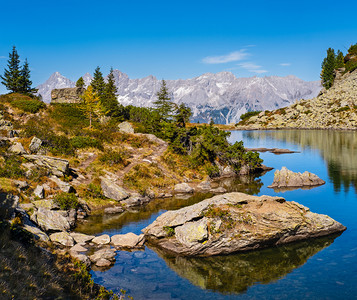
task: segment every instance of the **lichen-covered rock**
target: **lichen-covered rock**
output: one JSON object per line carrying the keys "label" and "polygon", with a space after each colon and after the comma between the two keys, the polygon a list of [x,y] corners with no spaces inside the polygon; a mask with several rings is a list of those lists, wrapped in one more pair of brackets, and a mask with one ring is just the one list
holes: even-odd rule
{"label": "lichen-covered rock", "polygon": [[74,193],[75,191],[75,189],[67,182],[65,182],[61,180],[56,176],[53,176],[49,177],[49,179],[56,184],[59,189],[63,192],[68,193]]}
{"label": "lichen-covered rock", "polygon": [[33,192],[33,193],[37,198],[42,199],[45,197],[45,191],[43,186],[42,185],[38,185]]}
{"label": "lichen-covered rock", "polygon": [[91,263],[90,259],[85,255],[84,254],[80,254],[77,252],[71,251],[70,253],[72,257],[78,260],[84,264],[85,264],[85,266],[89,267]]}
{"label": "lichen-covered rock", "polygon": [[74,245],[73,247],[71,247],[70,251],[73,252],[84,252],[88,251],[88,249],[79,244]]}
{"label": "lichen-covered rock", "polygon": [[109,261],[113,261],[115,259],[116,253],[114,249],[102,249],[95,252],[95,253],[89,256],[89,260],[90,259],[92,263],[95,263],[101,259],[105,259]]}
{"label": "lichen-covered rock", "polygon": [[51,92],[51,103],[78,103],[82,102],[80,96],[85,92],[85,88],[75,87],[74,88],[70,88],[54,89]]}
{"label": "lichen-covered rock", "polygon": [[128,122],[123,122],[118,125],[118,127],[119,131],[123,133],[134,134],[134,129],[130,123]]}
{"label": "lichen-covered rock", "polygon": [[307,171],[303,173],[295,172],[288,170],[285,166],[280,170],[276,170],[274,174],[274,179],[272,184],[267,187],[274,188],[295,187],[316,186],[325,184],[325,181],[321,179],[316,175]]}
{"label": "lichen-covered rock", "polygon": [[59,211],[55,211],[51,210],[41,207],[40,206],[37,212],[33,214],[32,219],[36,221],[36,222],[43,230],[48,231],[65,231],[70,230],[71,226],[67,218]]}
{"label": "lichen-covered rock", "polygon": [[70,233],[64,232],[57,232],[59,233],[54,233],[49,236],[50,240],[53,242],[59,243],[60,244],[64,246],[70,247],[74,246],[74,242],[73,238],[68,234]]}
{"label": "lichen-covered rock", "polygon": [[53,200],[49,199],[50,200],[41,200],[33,201],[32,203],[38,210],[41,207],[49,210],[54,209],[58,209],[59,207]]}
{"label": "lichen-covered rock", "polygon": [[120,202],[123,206],[127,208],[130,207],[139,206],[144,205],[144,204],[149,202],[150,200],[150,198],[148,197],[142,196],[138,194],[130,194],[132,195],[128,198],[124,200],[120,201]]}
{"label": "lichen-covered rock", "polygon": [[39,229],[38,227],[34,226],[32,226],[25,224],[24,227],[25,230],[33,234],[35,238],[45,242],[49,241],[49,238],[47,234]]}
{"label": "lichen-covered rock", "polygon": [[117,201],[121,201],[126,199],[129,198],[130,194],[121,187],[116,184],[110,180],[106,178],[101,178],[101,187],[105,196],[106,197]]}
{"label": "lichen-covered rock", "polygon": [[129,248],[133,248],[142,246],[144,242],[144,236],[143,234],[139,235],[132,233],[131,232],[126,234],[121,234],[115,235],[111,237],[111,242],[114,246],[118,247]]}
{"label": "lichen-covered rock", "polygon": [[42,140],[36,137],[33,137],[29,146],[29,149],[31,153],[37,153],[39,151],[42,144]]}
{"label": "lichen-covered rock", "polygon": [[174,192],[177,193],[193,193],[194,191],[194,190],[191,186],[186,183],[179,183],[181,184],[176,184],[174,187]]}
{"label": "lichen-covered rock", "polygon": [[143,230],[148,240],[167,251],[189,256],[195,255],[202,256],[209,256],[263,248],[327,235],[344,231],[346,227],[327,216],[313,213],[307,208],[295,202],[289,202],[280,197],[262,196],[254,196],[241,193],[229,193],[204,200],[196,204],[174,211],[168,211],[161,215],[151,224]]}
{"label": "lichen-covered rock", "polygon": [[53,157],[40,155],[23,155],[24,158],[29,161],[33,163],[39,167],[43,167],[48,169],[50,173],[61,177],[68,174],[69,172],[69,164],[68,160]]}

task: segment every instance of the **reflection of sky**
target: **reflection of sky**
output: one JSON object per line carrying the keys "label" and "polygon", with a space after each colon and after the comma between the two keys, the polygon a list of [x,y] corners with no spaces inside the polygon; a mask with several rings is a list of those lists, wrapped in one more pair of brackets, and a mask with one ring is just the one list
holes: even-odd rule
{"label": "reflection of sky", "polygon": [[[106,283],[109,288],[128,288],[135,299],[145,299],[150,297],[156,299],[191,299],[197,298],[208,299],[348,299],[356,298],[357,293],[357,224],[356,220],[357,206],[357,199],[355,191],[351,189],[334,190],[332,179],[328,177],[327,166],[319,151],[305,146],[302,150],[299,145],[273,139],[265,134],[260,139],[253,139],[260,134],[255,131],[252,139],[250,132],[236,131],[231,134],[230,141],[243,140],[246,147],[285,148],[302,152],[300,153],[276,155],[268,152],[261,154],[265,165],[279,169],[284,166],[293,171],[298,172],[308,171],[314,173],[327,182],[325,185],[308,190],[299,189],[282,193],[275,193],[273,189],[266,188],[273,182],[274,169],[260,178],[264,184],[260,191],[259,195],[283,196],[286,200],[298,202],[310,208],[313,212],[327,214],[347,227],[347,230],[328,247],[309,258],[307,262],[279,280],[265,284],[257,284],[249,288],[246,293],[238,295],[226,295],[201,289],[192,285],[187,279],[181,277],[174,272],[150,249],[145,250],[146,261],[142,259],[126,258],[121,259],[119,254],[117,263],[112,269],[106,272],[94,272],[96,281]],[[118,232],[113,231],[109,233],[125,233],[131,231],[137,233],[156,218],[157,212],[150,219],[140,222],[132,222],[123,226]],[[154,273],[146,274],[140,267],[147,267],[155,271]],[[146,295],[141,289],[148,287]],[[352,171],[357,171],[353,166],[349,166]]]}

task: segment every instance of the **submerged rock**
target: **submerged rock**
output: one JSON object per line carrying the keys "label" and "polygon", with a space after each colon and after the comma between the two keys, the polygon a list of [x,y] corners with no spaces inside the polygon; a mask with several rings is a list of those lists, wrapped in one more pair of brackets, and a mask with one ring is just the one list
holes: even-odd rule
{"label": "submerged rock", "polygon": [[287,168],[283,166],[281,170],[276,170],[274,174],[274,180],[272,184],[267,187],[273,188],[296,187],[314,186],[321,185],[325,184],[325,181],[321,179],[316,175],[307,171],[302,174],[298,172],[296,173],[287,169]]}
{"label": "submerged rock", "polygon": [[189,256],[207,256],[237,252],[269,247],[331,234],[344,231],[346,227],[325,215],[313,213],[307,208],[295,202],[289,202],[280,197],[263,196],[259,197],[240,193],[230,193],[219,195],[188,207],[173,211],[169,211],[161,215],[150,225],[142,230],[148,240],[167,251]]}

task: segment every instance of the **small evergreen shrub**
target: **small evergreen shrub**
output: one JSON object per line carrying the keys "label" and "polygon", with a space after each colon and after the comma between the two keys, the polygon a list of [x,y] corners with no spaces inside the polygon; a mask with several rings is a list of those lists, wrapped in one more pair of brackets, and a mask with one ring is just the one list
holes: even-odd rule
{"label": "small evergreen shrub", "polygon": [[21,99],[17,100],[13,100],[11,103],[12,106],[17,108],[25,112],[28,112],[33,114],[38,112],[39,111],[44,108],[46,108],[46,104],[44,102],[34,99],[19,100]]}
{"label": "small evergreen shrub", "polygon": [[63,210],[76,209],[80,206],[79,205],[78,199],[76,195],[72,193],[64,193],[64,192],[56,195],[54,199],[55,203],[57,203],[60,207]]}
{"label": "small evergreen shrub", "polygon": [[125,166],[129,164],[130,163],[128,159],[129,158],[129,154],[124,150],[118,151],[117,149],[116,151],[109,149],[111,150],[106,150],[104,153],[99,156],[99,161],[109,166],[113,166],[118,165]]}
{"label": "small evergreen shrub", "polygon": [[261,111],[251,111],[246,113],[245,113],[240,116],[240,119],[243,120],[250,118],[250,117],[258,115]]}
{"label": "small evergreen shrub", "polygon": [[92,147],[92,148],[103,149],[103,147],[101,143],[96,139],[91,137],[85,136],[75,136],[77,137],[73,137],[70,141],[70,145],[71,143],[72,147],[78,149]]}

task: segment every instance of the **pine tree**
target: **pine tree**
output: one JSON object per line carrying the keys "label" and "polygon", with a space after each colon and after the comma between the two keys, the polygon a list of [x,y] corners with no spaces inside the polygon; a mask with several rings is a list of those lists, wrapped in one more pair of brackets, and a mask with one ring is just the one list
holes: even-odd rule
{"label": "pine tree", "polygon": [[76,87],[79,88],[84,88],[85,84],[84,79],[83,81],[83,77],[81,77],[77,80],[76,85]]}
{"label": "pine tree", "polygon": [[13,46],[13,49],[11,53],[9,53],[8,67],[9,68],[4,70],[4,76],[0,76],[2,85],[5,85],[6,89],[11,91],[14,92],[20,92],[20,80],[21,76],[19,55],[18,54],[15,46]]}
{"label": "pine tree", "polygon": [[23,94],[32,95],[38,91],[37,89],[30,87],[32,86],[32,82],[30,79],[30,71],[27,59],[26,58],[23,66],[20,72],[19,87],[19,92]]}
{"label": "pine tree", "polygon": [[186,123],[189,122],[189,118],[191,117],[192,113],[191,108],[190,108],[183,103],[179,104],[181,105],[176,105],[175,103],[175,113],[174,118],[177,126],[181,128],[185,128],[186,127]]}
{"label": "pine tree", "polygon": [[337,52],[336,60],[336,64],[335,68],[337,69],[340,68],[344,68],[345,66],[344,61],[344,57],[343,53],[339,50]]}
{"label": "pine tree", "polygon": [[117,90],[115,83],[113,71],[111,67],[107,82],[105,86],[104,92],[102,97],[102,103],[107,115],[112,116],[118,116],[119,112],[119,104],[116,96]]}
{"label": "pine tree", "polygon": [[171,98],[169,97],[169,93],[166,84],[165,80],[162,80],[160,91],[157,94],[158,99],[154,102],[154,105],[158,114],[160,118],[166,121],[170,118],[172,110],[173,110],[173,103],[171,102]]}
{"label": "pine tree", "polygon": [[100,67],[98,66],[95,70],[94,72],[93,79],[91,82],[92,88],[93,86],[93,91],[97,93],[98,96],[100,97],[104,94],[105,84],[102,72],[100,71]]}
{"label": "pine tree", "polygon": [[327,89],[329,89],[333,84],[335,75],[334,71],[336,66],[336,58],[335,54],[334,49],[330,48],[327,51],[327,55],[324,59],[322,63],[322,68],[321,75],[322,85]]}

